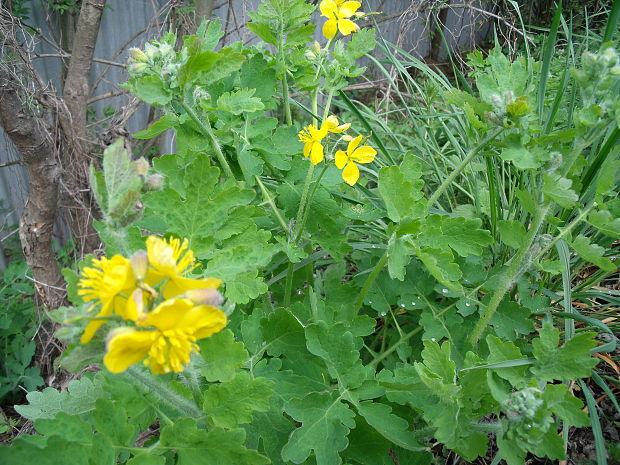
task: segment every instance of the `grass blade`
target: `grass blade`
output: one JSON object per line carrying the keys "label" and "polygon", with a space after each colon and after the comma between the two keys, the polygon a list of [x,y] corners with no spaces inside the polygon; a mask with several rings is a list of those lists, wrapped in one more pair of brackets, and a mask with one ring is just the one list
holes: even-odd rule
{"label": "grass blade", "polygon": [[559,0],[558,4],[544,48],[538,91],[538,106],[539,122],[542,127],[544,109],[545,107],[545,96],[548,78],[557,37],[558,28],[560,23],[560,18],[562,14],[562,0]]}
{"label": "grass blade", "polygon": [[597,461],[597,465],[607,465],[607,453],[603,436],[599,417],[596,402],[590,390],[583,380],[579,380],[579,382],[587,404],[591,423],[592,430],[595,442],[595,446]]}

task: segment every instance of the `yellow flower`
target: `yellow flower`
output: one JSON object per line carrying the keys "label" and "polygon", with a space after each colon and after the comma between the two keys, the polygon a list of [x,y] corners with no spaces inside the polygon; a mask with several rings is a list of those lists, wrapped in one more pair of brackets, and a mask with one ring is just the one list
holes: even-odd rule
{"label": "yellow flower", "polygon": [[300,142],[304,143],[304,157],[307,158],[309,157],[312,164],[316,165],[324,159],[324,145],[320,142],[330,133],[341,133],[349,128],[351,124],[349,123],[340,125],[336,116],[331,115],[322,123],[320,128],[318,129],[313,125],[308,126],[298,133]]}
{"label": "yellow flower", "polygon": [[359,178],[360,174],[359,169],[356,163],[364,164],[371,163],[374,159],[377,153],[375,149],[369,146],[359,146],[363,136],[360,135],[350,141],[348,145],[346,153],[343,151],[337,151],[335,155],[335,164],[338,169],[344,169],[342,173],[343,178],[349,185],[353,186]]}
{"label": "yellow flower", "polygon": [[151,373],[162,374],[173,372],[181,372],[190,360],[191,353],[199,350],[196,341],[209,336],[223,329],[227,321],[225,314],[217,308],[206,305],[196,305],[188,299],[171,299],[160,304],[151,312],[138,319],[138,327],[151,327],[150,331],[125,327],[112,331],[107,346],[107,352],[103,360],[106,367],[111,373],[120,373],[144,358],[144,364],[150,367]]}
{"label": "yellow flower", "polygon": [[171,238],[167,240],[153,236],[149,236],[146,241],[149,268],[145,282],[151,287],[165,280],[162,289],[164,298],[169,299],[192,289],[216,289],[222,284],[221,280],[216,278],[194,279],[184,277],[196,267],[194,255],[192,251],[188,249],[188,242],[186,238],[182,243],[179,239]]}
{"label": "yellow flower", "polygon": [[[95,307],[100,306],[100,310],[96,317],[106,317],[114,313],[126,318],[125,313],[127,297],[136,287],[136,280],[132,271],[130,261],[118,254],[109,259],[105,257],[93,260],[92,267],[88,267],[83,270],[83,276],[78,283],[78,294],[87,302],[94,301],[93,305],[88,310],[92,311]],[[106,321],[102,319],[90,321],[81,337],[82,344],[90,341],[96,332]]]}
{"label": "yellow flower", "polygon": [[354,32],[360,28],[354,22],[349,19],[360,8],[361,4],[359,1],[329,0],[323,0],[320,5],[320,10],[323,16],[327,17],[328,19],[323,26],[323,34],[328,39],[332,39],[336,34],[338,30],[345,36]]}

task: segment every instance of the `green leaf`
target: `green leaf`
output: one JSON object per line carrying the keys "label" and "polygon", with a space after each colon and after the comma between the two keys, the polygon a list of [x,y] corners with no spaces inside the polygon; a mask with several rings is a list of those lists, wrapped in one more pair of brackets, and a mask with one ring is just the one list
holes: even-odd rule
{"label": "green leaf", "polygon": [[277,45],[277,40],[275,36],[271,32],[270,27],[266,24],[253,22],[249,22],[246,26],[251,31],[261,39],[265,42],[273,45]]}
{"label": "green leaf", "polygon": [[577,398],[569,391],[567,386],[563,384],[548,384],[545,388],[542,398],[545,402],[547,408],[562,420],[573,426],[580,427],[587,427],[590,423],[588,414],[583,411],[583,404],[581,400]]}
{"label": "green leaf", "polygon": [[603,256],[606,250],[602,247],[596,244],[592,244],[589,238],[582,235],[577,236],[570,244],[577,254],[585,260],[594,264],[603,270],[611,272],[617,269],[616,264],[609,259]]}
{"label": "green leaf", "polygon": [[225,430],[217,427],[208,431],[198,429],[194,419],[184,418],[162,428],[160,438],[160,446],[176,451],[177,458],[176,465],[203,465],[224,464],[247,465],[259,465],[268,464],[270,460],[254,451],[244,447],[245,433],[243,429]]}
{"label": "green leaf", "polygon": [[599,210],[591,213],[588,218],[588,222],[604,234],[615,239],[616,238],[620,237],[620,218],[615,216],[608,210]]}
{"label": "green leaf", "polygon": [[379,191],[386,205],[388,216],[393,222],[399,222],[406,218],[417,218],[423,216],[425,212],[426,204],[422,190],[423,183],[420,179],[412,178],[407,179],[401,170],[398,166],[380,168],[378,181]]}
{"label": "green leaf", "polygon": [[548,381],[557,380],[567,381],[589,376],[592,369],[597,363],[597,359],[591,357],[589,350],[597,345],[594,339],[595,333],[579,333],[569,340],[559,348],[559,330],[555,328],[551,322],[544,322],[542,328],[539,332],[539,338],[532,340],[533,354],[537,361],[531,368],[532,373],[540,379]]}
{"label": "green leaf", "polygon": [[529,318],[531,312],[528,308],[521,306],[515,302],[508,302],[504,301],[498,308],[496,312],[491,319],[490,323],[494,328],[496,334],[501,337],[510,341],[514,341],[519,334],[528,334],[534,331],[534,324]]}
{"label": "green leaf", "polygon": [[135,427],[127,423],[127,412],[122,406],[107,399],[100,399],[96,400],[96,408],[93,415],[94,426],[98,432],[106,435],[113,443],[118,445],[130,443],[135,435]]}
{"label": "green leaf", "polygon": [[[144,196],[146,206],[145,217],[141,225],[147,229],[175,234],[182,238],[188,238],[191,247],[198,259],[209,259],[205,273],[223,280],[226,287],[225,296],[236,303],[245,303],[268,290],[263,279],[258,277],[259,269],[267,265],[278,248],[269,242],[270,232],[257,229],[253,217],[265,211],[249,205],[255,197],[254,191],[237,187],[234,182],[219,183],[220,170],[211,166],[208,159],[200,157],[184,169],[182,190],[176,185],[167,185],[163,189]],[[157,165],[161,173],[179,180],[180,174],[174,164]]]}
{"label": "green leaf", "polygon": [[522,244],[526,234],[525,228],[521,222],[514,220],[515,221],[500,220],[498,223],[498,227],[500,235],[502,242],[510,247],[518,249]]}
{"label": "green leaf", "polygon": [[179,83],[183,86],[187,86],[193,84],[208,85],[228,76],[232,73],[240,69],[246,57],[242,54],[235,51],[230,47],[221,49],[219,52],[205,51],[190,56],[186,63],[180,69],[178,75]]}
{"label": "green leaf", "polygon": [[272,395],[274,382],[264,378],[251,378],[247,372],[240,372],[232,380],[218,385],[213,385],[205,392],[204,397],[203,409],[217,427],[233,428],[243,423],[250,423],[252,419],[252,412],[256,411],[263,412],[269,410],[269,400]]}
{"label": "green leaf", "polygon": [[261,332],[265,343],[264,349],[267,354],[275,357],[283,355],[293,359],[300,356],[307,357],[306,343],[304,329],[298,319],[288,310],[282,308],[278,308],[266,318],[263,318],[260,323]]}
{"label": "green leaf", "polygon": [[152,74],[147,76],[130,78],[123,86],[127,88],[139,99],[150,104],[160,106],[168,104],[172,101],[172,96],[169,90],[167,90],[164,83],[159,75]]}
{"label": "green leaf", "polygon": [[388,255],[388,271],[391,278],[403,281],[405,277],[405,270],[411,259],[411,249],[407,247],[405,240],[401,237],[398,237],[395,233],[389,238],[387,251]]}
{"label": "green leaf", "polygon": [[217,104],[218,109],[229,112],[235,115],[240,115],[243,113],[250,113],[263,110],[265,107],[260,98],[254,96],[256,89],[245,88],[232,92],[227,92],[218,97]]}
{"label": "green leaf", "polygon": [[[505,341],[493,335],[488,335],[486,340],[489,350],[489,355],[487,358],[487,363],[490,364],[511,360],[516,360],[524,358],[519,348],[511,342]],[[521,387],[525,382],[525,376],[526,366],[515,366],[503,368],[493,368],[493,371],[502,378],[507,380],[515,387]]]}
{"label": "green leaf", "polygon": [[94,410],[96,399],[107,396],[100,381],[96,376],[94,381],[84,376],[78,380],[73,380],[69,382],[65,391],[59,391],[53,388],[47,388],[40,392],[31,392],[26,395],[28,405],[15,405],[15,410],[24,417],[30,420],[34,420],[44,418],[50,419],[55,417],[60,411],[70,415],[80,415]]}
{"label": "green leaf", "polygon": [[234,341],[234,336],[231,330],[226,329],[207,338],[203,339],[198,342],[202,358],[206,363],[201,372],[209,382],[218,381],[231,381],[235,376],[236,369],[242,366],[248,360],[248,354],[244,347],[243,343]]}
{"label": "green leaf", "polygon": [[285,410],[294,420],[301,422],[302,426],[293,431],[288,442],[282,450],[282,458],[298,464],[302,463],[314,452],[317,465],[338,465],[342,462],[339,453],[345,449],[348,444],[347,437],[349,430],[355,427],[354,414],[342,401],[337,392],[328,392],[320,393],[316,392],[309,394],[303,398],[294,399],[286,403]]}
{"label": "green leaf", "polygon": [[434,394],[447,403],[455,402],[460,389],[456,382],[456,364],[450,358],[450,343],[445,341],[440,348],[438,343],[434,341],[425,340],[422,354],[423,362],[416,362],[414,366],[421,380],[430,390]]}
{"label": "green leaf", "polygon": [[459,281],[462,276],[462,273],[459,267],[454,261],[454,255],[449,251],[444,251],[439,249],[427,248],[423,248],[416,251],[417,256],[431,274],[441,283],[450,289],[459,292],[463,289]]}
{"label": "green leaf", "polygon": [[549,174],[545,173],[543,179],[543,193],[548,200],[552,200],[564,208],[569,208],[573,206],[578,199],[577,194],[571,189],[572,181],[568,179],[564,178],[557,174]]}
{"label": "green leaf", "polygon": [[103,173],[107,196],[107,209],[105,213],[111,217],[122,218],[135,208],[136,203],[140,198],[140,191],[142,187],[142,179],[137,170],[136,165],[132,162],[130,153],[125,149],[123,139],[117,139],[113,144],[109,146],[104,150],[102,163]]}
{"label": "green leaf", "polygon": [[462,217],[452,217],[445,215],[432,214],[428,216],[422,224],[421,232],[420,236],[416,239],[416,243],[435,249],[453,250],[462,257],[466,257],[469,255],[482,255],[484,248],[493,242],[490,232],[480,228],[483,222],[478,218],[470,219]]}
{"label": "green leaf", "polygon": [[383,436],[394,444],[405,449],[415,451],[425,450],[425,446],[414,439],[413,432],[409,428],[408,422],[399,416],[392,414],[392,408],[384,404],[367,401],[359,404],[357,408],[359,412],[371,426]]}
{"label": "green leaf", "polygon": [[519,143],[509,145],[502,150],[500,156],[503,160],[510,161],[519,169],[538,169],[550,158],[548,152],[539,147],[527,148]]}
{"label": "green leaf", "polygon": [[170,113],[163,116],[158,120],[152,124],[146,129],[134,133],[132,137],[136,139],[150,139],[155,137],[161,134],[167,130],[174,127],[178,124],[178,117],[174,114]]}

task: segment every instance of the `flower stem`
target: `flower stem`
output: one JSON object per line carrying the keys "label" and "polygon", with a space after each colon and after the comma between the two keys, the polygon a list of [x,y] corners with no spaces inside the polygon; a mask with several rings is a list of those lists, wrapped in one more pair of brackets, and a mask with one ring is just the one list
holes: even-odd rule
{"label": "flower stem", "polygon": [[431,208],[440,197],[448,188],[456,178],[478,153],[501,133],[505,128],[498,128],[493,131],[475,147],[471,149],[464,159],[460,163],[452,172],[441,184],[437,190],[433,193],[428,202],[428,208]]}
{"label": "flower stem", "polygon": [[329,166],[327,163],[324,163],[323,169],[322,169],[307,198],[306,207],[303,212],[303,217],[301,223],[299,223],[298,228],[297,234],[294,238],[294,242],[297,243],[300,239],[307,221],[312,201],[323,176]]}
{"label": "flower stem", "polygon": [[155,395],[161,401],[165,403],[174,410],[185,416],[193,418],[199,418],[204,416],[202,410],[193,402],[183,397],[171,390],[156,377],[134,366],[130,366],[126,372],[128,377],[146,388],[150,393]]}
{"label": "flower stem", "polygon": [[232,179],[236,179],[222,151],[219,143],[213,131],[208,119],[204,121],[201,120],[193,109],[183,101],[180,101],[181,105],[192,119],[203,131],[209,138],[213,146],[215,153],[222,168],[228,177]]}
{"label": "flower stem", "polygon": [[288,230],[287,225],[281,213],[277,207],[274,201],[266,187],[264,185],[259,176],[254,176],[257,182],[265,199],[272,209],[275,215],[283,229],[286,234]]}
{"label": "flower stem", "polygon": [[363,303],[365,297],[374,283],[380,273],[386,264],[388,259],[388,254],[386,249],[386,251],[379,260],[376,264],[374,268],[366,280],[354,304],[353,312],[352,317],[355,317],[358,313]]}

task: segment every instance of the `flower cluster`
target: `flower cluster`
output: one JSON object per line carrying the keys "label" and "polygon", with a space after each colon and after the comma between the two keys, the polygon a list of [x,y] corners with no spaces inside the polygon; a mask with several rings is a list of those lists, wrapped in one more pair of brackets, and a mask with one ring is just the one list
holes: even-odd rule
{"label": "flower cluster", "polygon": [[350,18],[354,16],[362,4],[358,1],[332,0],[323,0],[320,4],[321,15],[329,19],[323,24],[323,35],[328,39],[332,39],[336,35],[338,31],[345,36],[357,31],[360,29]]}
{"label": "flower cluster", "polygon": [[218,278],[193,279],[186,276],[196,266],[194,254],[188,247],[188,242],[173,238],[167,240],[152,236],[146,240],[146,250],[138,251],[129,259],[120,255],[93,260],[92,266],[84,269],[78,292],[86,302],[93,302],[88,311],[98,310],[96,317],[87,325],[81,339],[81,343],[88,343],[102,325],[111,319],[120,317],[126,325],[111,331],[107,339],[107,352],[103,360],[109,371],[118,374],[142,359],[155,375],[181,371],[189,362],[191,353],[198,351],[197,340],[210,336],[224,328],[227,321],[225,314],[217,307],[222,304],[222,297],[216,289],[222,284]]}
{"label": "flower cluster", "polygon": [[[357,164],[364,164],[371,163],[374,159],[377,153],[375,149],[366,145],[360,146],[362,139],[361,135],[354,138],[344,134],[341,139],[349,142],[346,151],[338,150],[335,155],[335,164],[338,169],[343,169],[342,175],[345,182],[352,186],[356,184],[360,176],[360,172]],[[325,159],[325,149],[323,144],[323,140],[328,137],[330,133],[342,133],[349,129],[351,125],[350,123],[340,124],[336,116],[332,115],[325,119],[325,120],[318,129],[312,124],[306,127],[299,132],[299,139],[304,145],[303,153],[305,158],[309,158],[312,164],[316,165]]]}

